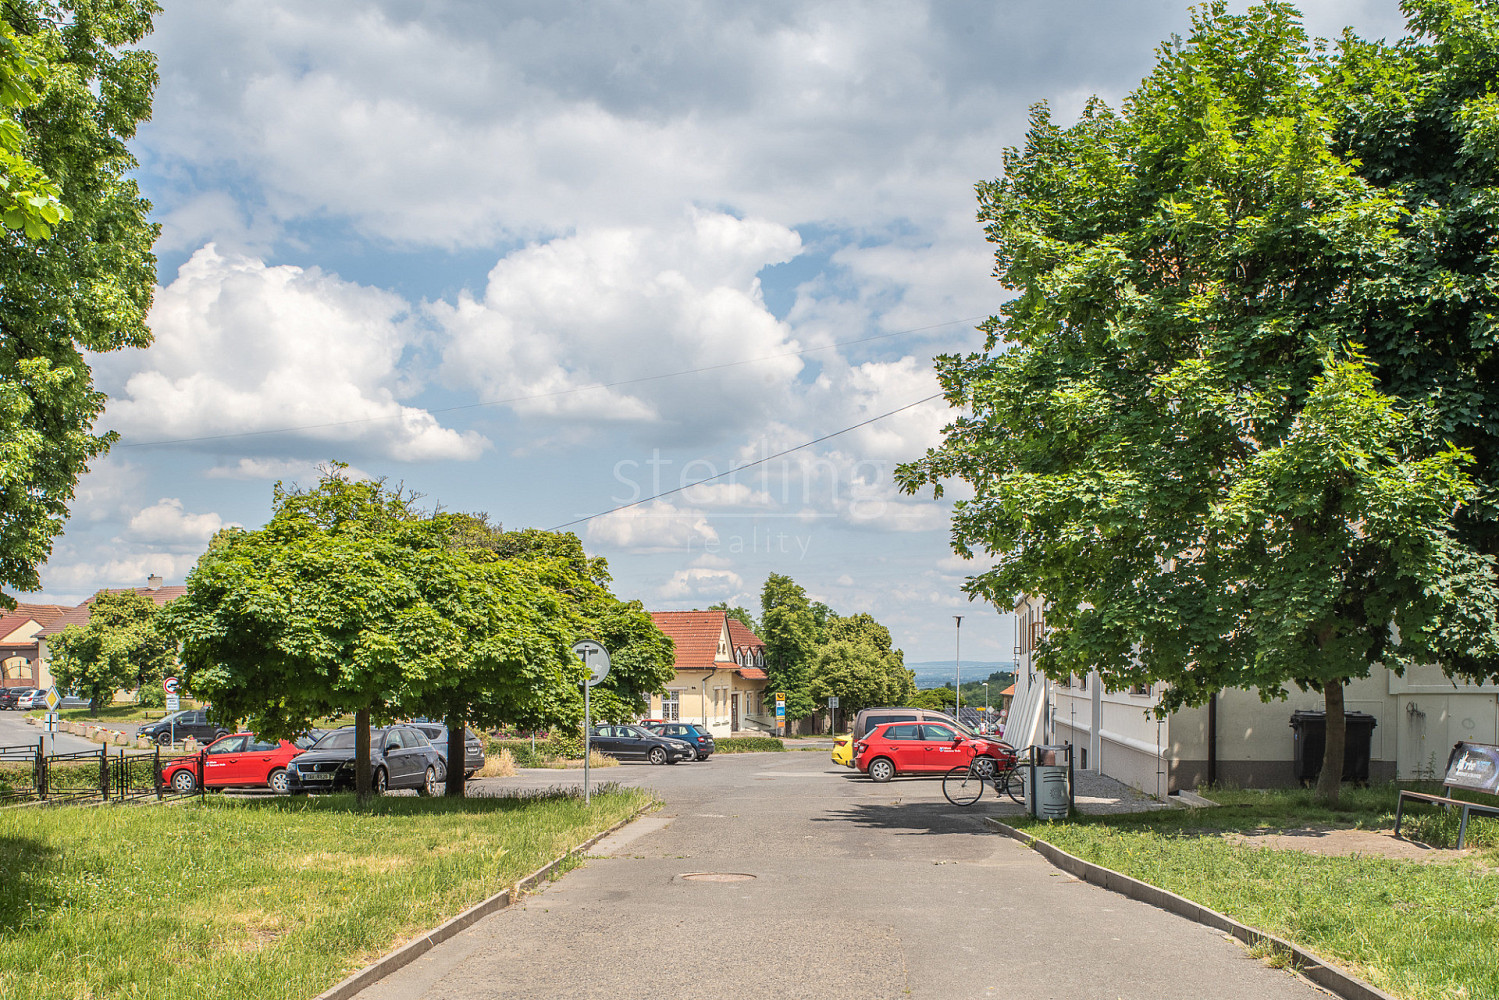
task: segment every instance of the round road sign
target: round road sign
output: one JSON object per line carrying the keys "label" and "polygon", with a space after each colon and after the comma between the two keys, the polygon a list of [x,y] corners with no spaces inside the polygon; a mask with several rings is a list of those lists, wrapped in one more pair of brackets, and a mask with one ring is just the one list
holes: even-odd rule
{"label": "round road sign", "polygon": [[591,676],[587,683],[590,687],[595,686],[605,679],[610,669],[610,660],[608,652],[599,642],[592,640],[582,640],[572,645],[572,651],[582,659],[591,672]]}
{"label": "round road sign", "polygon": [[176,677],[166,677],[163,681],[163,685],[165,693],[170,694],[178,694],[179,682]]}

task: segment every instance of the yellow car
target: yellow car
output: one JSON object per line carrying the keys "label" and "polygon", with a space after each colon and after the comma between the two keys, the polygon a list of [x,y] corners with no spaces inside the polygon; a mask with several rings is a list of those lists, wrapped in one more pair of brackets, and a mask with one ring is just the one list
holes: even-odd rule
{"label": "yellow car", "polygon": [[852,734],[836,737],[834,748],[830,756],[833,762],[850,768],[854,768],[853,755],[853,741]]}

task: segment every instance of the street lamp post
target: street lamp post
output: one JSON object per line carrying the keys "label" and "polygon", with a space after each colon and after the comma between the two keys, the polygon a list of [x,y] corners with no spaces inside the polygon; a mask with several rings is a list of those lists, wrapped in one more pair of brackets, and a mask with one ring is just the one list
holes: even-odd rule
{"label": "street lamp post", "polygon": [[954,718],[960,722],[960,690],[961,686],[960,647],[960,634],[962,615],[954,615],[955,623],[955,663]]}
{"label": "street lamp post", "polygon": [[986,721],[988,720],[989,710],[989,682],[984,680],[983,685],[985,692],[985,710],[984,712]]}

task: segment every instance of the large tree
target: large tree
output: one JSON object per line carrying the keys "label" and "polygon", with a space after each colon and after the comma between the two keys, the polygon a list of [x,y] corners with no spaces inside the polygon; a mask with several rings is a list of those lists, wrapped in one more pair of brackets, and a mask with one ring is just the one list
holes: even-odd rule
{"label": "large tree", "polygon": [[[1274,1],[1231,16],[1221,2],[1197,9],[1190,38],[1162,46],[1156,69],[1116,112],[1094,99],[1072,127],[1059,127],[1044,106],[1034,108],[1025,149],[1006,151],[1004,176],[979,186],[980,216],[996,249],[997,277],[1017,294],[988,325],[985,352],[937,362],[949,402],[971,411],[948,427],[943,445],[898,474],[909,490],[955,477],[972,483],[976,496],[954,506],[953,547],[966,556],[978,549],[1001,556],[993,569],[970,579],[966,589],[1007,609],[1015,592],[1044,594],[1050,603],[1040,666],[1055,679],[1096,668],[1110,687],[1165,680],[1162,710],[1201,702],[1223,687],[1256,687],[1263,698],[1283,697],[1290,683],[1324,692],[1329,714],[1320,793],[1335,799],[1343,754],[1342,684],[1381,663],[1394,668],[1443,656],[1442,619],[1481,590],[1485,568],[1452,529],[1451,515],[1475,499],[1467,454],[1422,431],[1422,414],[1383,391],[1362,350],[1370,301],[1405,262],[1401,203],[1336,152],[1344,89],[1333,57],[1310,45],[1291,6]],[[1454,586],[1454,565],[1475,585]]]}
{"label": "large tree", "polygon": [[197,694],[211,699],[219,717],[246,720],[258,735],[289,738],[327,717],[354,712],[357,726],[356,783],[361,796],[370,789],[369,725],[423,714],[487,723],[508,720],[536,726],[570,720],[567,697],[583,676],[582,664],[568,652],[575,635],[557,595],[525,569],[494,559],[477,559],[453,546],[459,527],[451,515],[424,516],[408,494],[377,481],[351,481],[335,466],[309,491],[277,489],[273,518],[262,530],[224,532],[188,576],[186,593],[165,612],[181,644],[184,680]]}
{"label": "large tree", "polygon": [[110,702],[118,689],[156,690],[174,658],[174,644],[161,626],[158,608],[150,598],[132,591],[102,591],[92,600],[87,624],[70,625],[48,643],[52,651],[50,669],[59,688],[88,696],[93,715]]}
{"label": "large tree", "polygon": [[771,698],[777,693],[786,694],[786,717],[788,721],[809,717],[817,709],[811,690],[811,667],[819,639],[819,626],[805,591],[789,577],[771,573],[762,588],[759,636],[765,644],[767,671],[766,691]]}
{"label": "large tree", "polygon": [[8,0],[0,12],[7,29],[0,37],[0,164],[10,185],[0,197],[5,227],[0,229],[0,455],[0,587],[34,591],[39,585],[37,567],[46,559],[66,517],[78,477],[114,438],[92,429],[106,402],[93,385],[86,354],[149,345],[151,337],[144,322],[154,291],[155,261],[150,249],[158,233],[130,172],[137,164],[125,145],[149,114],[157,76],[154,55],[139,47],[158,8],[149,0],[116,0],[110,3]]}

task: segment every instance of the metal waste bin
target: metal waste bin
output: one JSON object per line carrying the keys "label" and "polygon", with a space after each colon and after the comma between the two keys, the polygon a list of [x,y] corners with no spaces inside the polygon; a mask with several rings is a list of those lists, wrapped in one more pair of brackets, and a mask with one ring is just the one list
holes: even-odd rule
{"label": "metal waste bin", "polygon": [[[1300,784],[1307,785],[1317,782],[1321,772],[1325,746],[1326,715],[1324,711],[1299,710],[1292,713],[1290,725],[1293,731],[1293,777]],[[1344,762],[1342,781],[1367,784],[1369,780],[1372,734],[1378,722],[1372,715],[1356,711],[1345,711],[1346,728]]]}
{"label": "metal waste bin", "polygon": [[1072,802],[1071,784],[1072,746],[1068,744],[1061,746],[1035,746],[1030,749],[1030,760],[1022,772],[1027,813],[1039,819],[1065,819],[1069,814]]}

